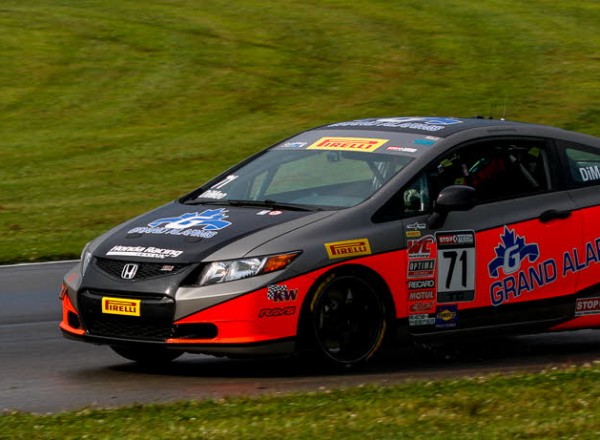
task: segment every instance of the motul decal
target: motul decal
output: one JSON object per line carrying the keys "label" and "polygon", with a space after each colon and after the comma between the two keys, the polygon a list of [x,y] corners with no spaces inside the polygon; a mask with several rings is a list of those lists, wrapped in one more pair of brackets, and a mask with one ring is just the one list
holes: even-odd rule
{"label": "motul decal", "polygon": [[408,296],[409,301],[429,300],[433,300],[435,296],[434,291],[432,290],[426,290],[424,291],[413,291],[409,292],[409,298]]}

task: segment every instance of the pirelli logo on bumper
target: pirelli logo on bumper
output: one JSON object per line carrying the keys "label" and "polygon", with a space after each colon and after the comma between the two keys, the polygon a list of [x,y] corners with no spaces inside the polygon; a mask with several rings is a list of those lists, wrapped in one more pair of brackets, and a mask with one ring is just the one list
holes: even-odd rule
{"label": "pirelli logo on bumper", "polygon": [[111,314],[133,316],[141,316],[141,300],[133,299],[116,298],[108,297],[102,297],[102,313],[107,314]]}
{"label": "pirelli logo on bumper", "polygon": [[356,239],[343,241],[324,243],[326,250],[330,259],[343,258],[352,256],[371,255],[371,249],[368,239],[364,238],[360,239]]}
{"label": "pirelli logo on bumper", "polygon": [[324,137],[307,147],[307,149],[327,150],[346,151],[355,151],[372,152],[387,142],[389,139],[363,138],[337,137]]}

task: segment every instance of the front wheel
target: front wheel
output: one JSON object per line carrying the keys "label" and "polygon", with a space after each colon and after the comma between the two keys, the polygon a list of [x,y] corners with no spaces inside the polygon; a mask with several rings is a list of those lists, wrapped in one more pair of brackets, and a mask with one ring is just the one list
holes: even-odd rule
{"label": "front wheel", "polygon": [[182,352],[174,351],[159,347],[137,347],[111,346],[112,350],[121,356],[127,359],[138,363],[145,366],[157,366],[162,365],[171,361],[182,355]]}
{"label": "front wheel", "polygon": [[380,347],[384,339],[388,325],[387,314],[384,301],[375,288],[376,284],[365,279],[354,275],[340,275],[332,274],[322,282],[315,292],[310,305],[312,328],[317,347],[326,358],[338,364],[353,365],[370,359]]}

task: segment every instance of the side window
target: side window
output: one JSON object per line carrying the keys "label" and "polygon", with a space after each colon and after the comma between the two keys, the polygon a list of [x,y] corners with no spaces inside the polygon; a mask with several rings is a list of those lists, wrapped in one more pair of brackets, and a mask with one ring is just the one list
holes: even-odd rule
{"label": "side window", "polygon": [[403,189],[404,217],[431,212],[436,197],[443,188],[452,185],[467,185],[476,189],[478,203],[483,203],[544,192],[550,190],[550,183],[546,142],[532,139],[511,139],[480,142],[464,145],[435,161]]}
{"label": "side window", "polygon": [[567,157],[570,181],[577,186],[598,185],[600,184],[600,152],[589,149],[589,148],[571,145],[565,149],[566,157]]}

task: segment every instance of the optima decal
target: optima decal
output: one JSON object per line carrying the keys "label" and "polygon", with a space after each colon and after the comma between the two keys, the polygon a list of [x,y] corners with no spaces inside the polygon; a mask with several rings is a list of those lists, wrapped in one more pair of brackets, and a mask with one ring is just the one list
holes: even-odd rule
{"label": "optima decal", "polygon": [[362,238],[358,239],[325,243],[324,245],[330,259],[343,258],[352,256],[371,255],[371,249],[368,239]]}
{"label": "optima decal", "polygon": [[355,151],[371,152],[374,151],[388,141],[388,139],[358,138],[340,137],[324,137],[313,143],[306,149],[329,150],[342,151],[346,150]]}
{"label": "optima decal", "polygon": [[424,259],[422,260],[410,260],[408,263],[408,278],[419,278],[434,277],[435,259]]}
{"label": "optima decal", "polygon": [[114,298],[110,297],[102,297],[102,313],[107,314],[111,314],[131,316],[141,316],[141,300],[135,299]]}

